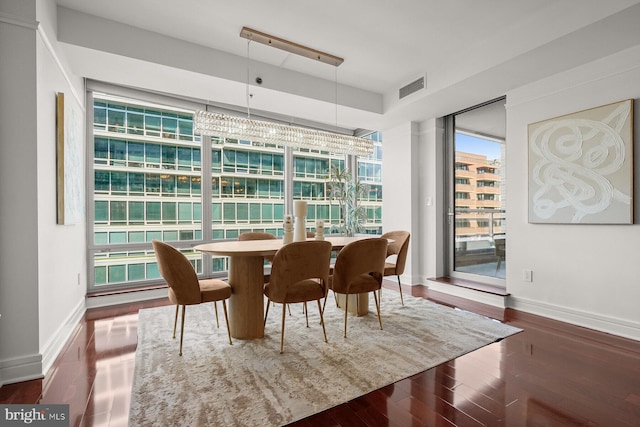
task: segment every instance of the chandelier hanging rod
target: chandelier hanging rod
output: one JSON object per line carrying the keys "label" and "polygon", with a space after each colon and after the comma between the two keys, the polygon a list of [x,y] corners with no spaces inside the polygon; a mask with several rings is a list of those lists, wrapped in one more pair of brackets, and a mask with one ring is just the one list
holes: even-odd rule
{"label": "chandelier hanging rod", "polygon": [[268,34],[262,32],[248,27],[243,27],[240,33],[240,36],[246,39],[260,43],[315,60],[337,67],[344,62],[343,58],[324,52]]}

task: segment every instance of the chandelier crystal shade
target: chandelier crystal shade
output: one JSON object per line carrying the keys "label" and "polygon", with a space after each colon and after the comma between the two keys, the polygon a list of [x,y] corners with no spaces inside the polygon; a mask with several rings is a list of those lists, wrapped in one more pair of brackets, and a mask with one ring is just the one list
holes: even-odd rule
{"label": "chandelier crystal shade", "polygon": [[365,138],[282,124],[205,111],[196,111],[194,117],[194,132],[203,135],[227,137],[266,143],[270,143],[294,147],[346,154],[367,156],[373,153],[373,141]]}

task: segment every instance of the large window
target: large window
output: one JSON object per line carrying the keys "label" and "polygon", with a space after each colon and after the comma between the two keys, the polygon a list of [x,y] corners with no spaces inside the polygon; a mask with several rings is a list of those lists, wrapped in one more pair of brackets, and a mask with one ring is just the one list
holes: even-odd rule
{"label": "large window", "polygon": [[[193,245],[217,239],[234,239],[245,231],[265,231],[280,237],[288,200],[303,199],[309,201],[308,226],[311,231],[316,219],[323,219],[329,229],[340,222],[338,206],[330,200],[327,190],[327,181],[331,168],[344,168],[353,163],[359,178],[370,185],[371,191],[362,202],[366,207],[368,218],[365,228],[367,233],[380,233],[382,216],[381,159],[381,137],[378,132],[371,135],[376,147],[372,157],[358,159],[354,164],[347,156],[318,151],[286,149],[282,146],[218,137],[201,137],[193,132],[193,109],[175,107],[171,101],[160,103],[92,92],[93,118],[89,170],[93,177],[90,187],[89,232],[89,260],[92,270],[91,291],[129,287],[159,282],[160,276],[150,242],[154,239],[166,241],[182,250],[200,274],[209,276],[224,273],[227,268],[226,257],[210,258],[190,249]],[[292,183],[288,191],[287,179]]]}

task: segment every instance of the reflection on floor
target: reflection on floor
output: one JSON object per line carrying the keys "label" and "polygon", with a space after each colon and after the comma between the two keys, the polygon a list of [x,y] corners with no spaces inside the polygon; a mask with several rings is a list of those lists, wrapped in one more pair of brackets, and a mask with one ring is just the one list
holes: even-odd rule
{"label": "reflection on floor", "polygon": [[[402,287],[404,293],[491,317],[523,329],[522,332],[330,409],[294,423],[295,427],[338,426],[574,426],[640,426],[640,342],[567,324],[511,309],[503,309],[436,292],[420,285]],[[137,339],[138,309],[171,304],[165,299],[88,310],[69,341],[44,379],[0,386],[0,404],[56,403],[69,405],[69,425],[76,427],[127,427]],[[396,281],[384,280],[385,292],[398,291]],[[168,335],[168,345],[175,344]]]}

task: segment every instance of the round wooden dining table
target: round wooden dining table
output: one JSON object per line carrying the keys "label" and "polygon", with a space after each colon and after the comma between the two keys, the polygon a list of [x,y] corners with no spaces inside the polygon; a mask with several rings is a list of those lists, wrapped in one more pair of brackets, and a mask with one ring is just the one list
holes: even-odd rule
{"label": "round wooden dining table", "polygon": [[[229,256],[229,283],[232,288],[232,294],[229,302],[230,328],[232,337],[239,339],[255,339],[264,337],[264,298],[263,294],[264,276],[264,257],[274,255],[283,245],[282,239],[272,239],[268,240],[224,241],[196,245],[194,249],[207,254]],[[339,250],[349,243],[372,236],[347,237],[343,236],[333,237],[326,236],[325,240],[331,242],[333,250]]]}

